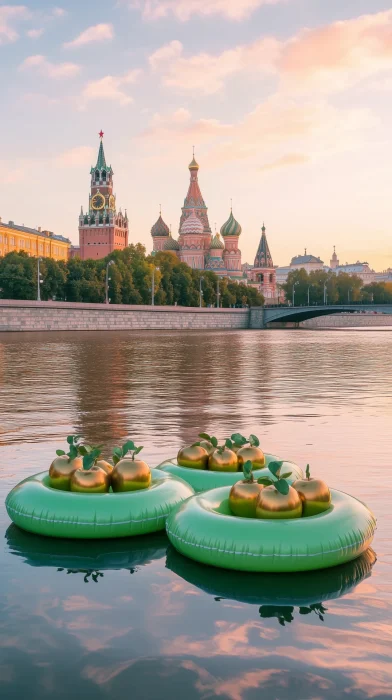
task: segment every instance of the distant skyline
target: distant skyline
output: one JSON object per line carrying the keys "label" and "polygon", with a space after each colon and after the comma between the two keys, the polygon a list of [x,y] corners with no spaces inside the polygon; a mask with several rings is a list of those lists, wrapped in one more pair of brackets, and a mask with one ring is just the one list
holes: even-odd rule
{"label": "distant skyline", "polygon": [[392,267],[391,206],[392,134],[392,10],[389,0],[137,0],[67,0],[57,5],[43,0],[0,2],[0,72],[2,107],[0,146],[1,187],[0,216],[6,221],[53,230],[77,243],[79,206],[88,207],[89,169],[95,162],[102,128],[106,158],[114,168],[114,185],[118,207],[127,208],[130,222],[129,243],[140,241],[151,251],[150,228],[161,213],[176,235],[189,178],[188,166],[193,147],[200,166],[199,179],[212,227],[219,229],[229,216],[231,197],[234,215],[243,228],[240,243],[243,261],[253,262],[264,220],[274,263],[287,266],[294,255],[307,251],[329,263],[334,244],[341,264],[365,260],[376,270]]}

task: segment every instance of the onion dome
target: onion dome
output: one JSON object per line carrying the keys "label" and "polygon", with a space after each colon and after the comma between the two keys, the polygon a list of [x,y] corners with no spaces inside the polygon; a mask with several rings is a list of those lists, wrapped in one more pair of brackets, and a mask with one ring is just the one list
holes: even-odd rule
{"label": "onion dome", "polygon": [[180,234],[203,234],[204,230],[203,224],[196,214],[194,208],[191,213],[184,221],[181,227]]}
{"label": "onion dome", "polygon": [[151,234],[154,238],[154,236],[158,236],[162,237],[169,236],[169,228],[165,222],[163,220],[161,215],[160,213],[159,217],[154,225],[152,226],[151,230]]}
{"label": "onion dome", "polygon": [[163,250],[173,251],[177,251],[180,250],[180,246],[177,240],[174,239],[170,233],[168,238],[165,242],[163,248]]}
{"label": "onion dome", "polygon": [[240,224],[236,220],[233,215],[232,210],[231,210],[229,218],[221,227],[220,232],[223,237],[228,236],[238,236],[242,233],[242,228]]}
{"label": "onion dome", "polygon": [[220,238],[219,233],[216,233],[211,242],[210,249],[224,249],[224,245]]}
{"label": "onion dome", "polygon": [[189,170],[199,170],[199,166],[195,159],[194,155],[193,158],[191,162],[188,167],[189,167]]}

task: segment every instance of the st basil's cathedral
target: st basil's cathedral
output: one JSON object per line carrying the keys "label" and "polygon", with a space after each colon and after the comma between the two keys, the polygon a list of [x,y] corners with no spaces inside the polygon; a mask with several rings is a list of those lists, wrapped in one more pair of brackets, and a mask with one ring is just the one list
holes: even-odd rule
{"label": "st basil's cathedral", "polygon": [[164,250],[176,254],[179,259],[194,269],[212,271],[220,276],[243,282],[256,288],[267,298],[276,297],[276,274],[266,237],[266,230],[263,223],[261,238],[253,266],[244,271],[241,261],[241,251],[239,247],[239,239],[243,229],[231,211],[227,220],[222,226],[219,233],[212,233],[208,218],[208,211],[201,192],[198,180],[199,166],[194,157],[189,165],[190,181],[188,190],[181,213],[178,239],[173,237],[168,226],[164,221],[161,214],[151,229],[151,235],[153,239],[153,253]]}

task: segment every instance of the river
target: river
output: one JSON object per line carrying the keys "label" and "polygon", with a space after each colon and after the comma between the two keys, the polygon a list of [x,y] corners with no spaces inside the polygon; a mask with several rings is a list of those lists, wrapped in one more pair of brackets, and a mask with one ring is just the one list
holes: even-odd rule
{"label": "river", "polygon": [[[392,697],[392,616],[391,593],[392,547],[391,430],[392,408],[392,330],[335,331],[52,333],[0,334],[0,412],[1,448],[0,487],[0,681],[3,700],[91,698],[171,699],[186,695],[186,700],[216,697],[232,700],[384,699]],[[223,437],[235,432],[258,435],[264,450],[306,465],[331,485],[364,500],[377,516],[378,528],[371,552],[359,564],[296,577],[236,575],[198,565],[182,558],[169,545],[164,533],[132,540],[74,545],[29,535],[10,525],[3,501],[10,488],[23,478],[48,467],[57,448],[62,448],[67,434],[80,433],[91,443],[104,443],[108,451],[129,436],[144,447],[143,456],[153,467],[166,457],[174,456],[181,445],[193,442],[200,430]],[[277,603],[278,588],[285,600]]]}

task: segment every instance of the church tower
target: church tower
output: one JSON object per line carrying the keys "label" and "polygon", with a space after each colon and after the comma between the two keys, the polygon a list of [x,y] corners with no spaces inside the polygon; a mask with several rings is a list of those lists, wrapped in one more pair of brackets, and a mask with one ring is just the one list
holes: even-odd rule
{"label": "church tower", "polygon": [[128,220],[127,213],[122,214],[121,208],[117,213],[116,206],[116,199],[113,193],[113,171],[111,166],[106,163],[103,145],[103,133],[99,132],[100,142],[96,165],[90,169],[91,180],[88,211],[84,213],[82,207],[79,218],[79,249],[77,253],[81,259],[102,259],[115,250],[121,250],[128,246]]}
{"label": "church tower", "polygon": [[252,286],[257,287],[258,291],[267,299],[276,298],[277,294],[276,275],[276,271],[274,267],[266,236],[266,229],[263,222],[262,230],[262,234],[254,262],[254,266],[249,274]]}
{"label": "church tower", "polygon": [[223,258],[226,270],[230,277],[242,277],[241,256],[241,251],[238,246],[239,242],[239,237],[242,231],[242,227],[234,217],[231,209],[229,218],[221,227],[220,232],[224,241],[224,247]]}
{"label": "church tower", "polygon": [[[202,224],[203,228],[201,240],[203,250],[205,251],[205,255],[207,255],[211,242],[212,234],[208,218],[208,210],[201,193],[198,180],[198,174],[199,166],[196,161],[193,152],[193,159],[189,165],[190,177],[190,182],[186,198],[185,198],[179,225],[179,233],[181,234],[183,226],[187,218],[193,214],[199,219]],[[203,266],[199,269],[204,269],[204,261]]]}
{"label": "church tower", "polygon": [[332,257],[330,261],[330,268],[334,270],[335,268],[339,266],[339,260],[336,253],[335,246],[333,248],[333,253]]}

